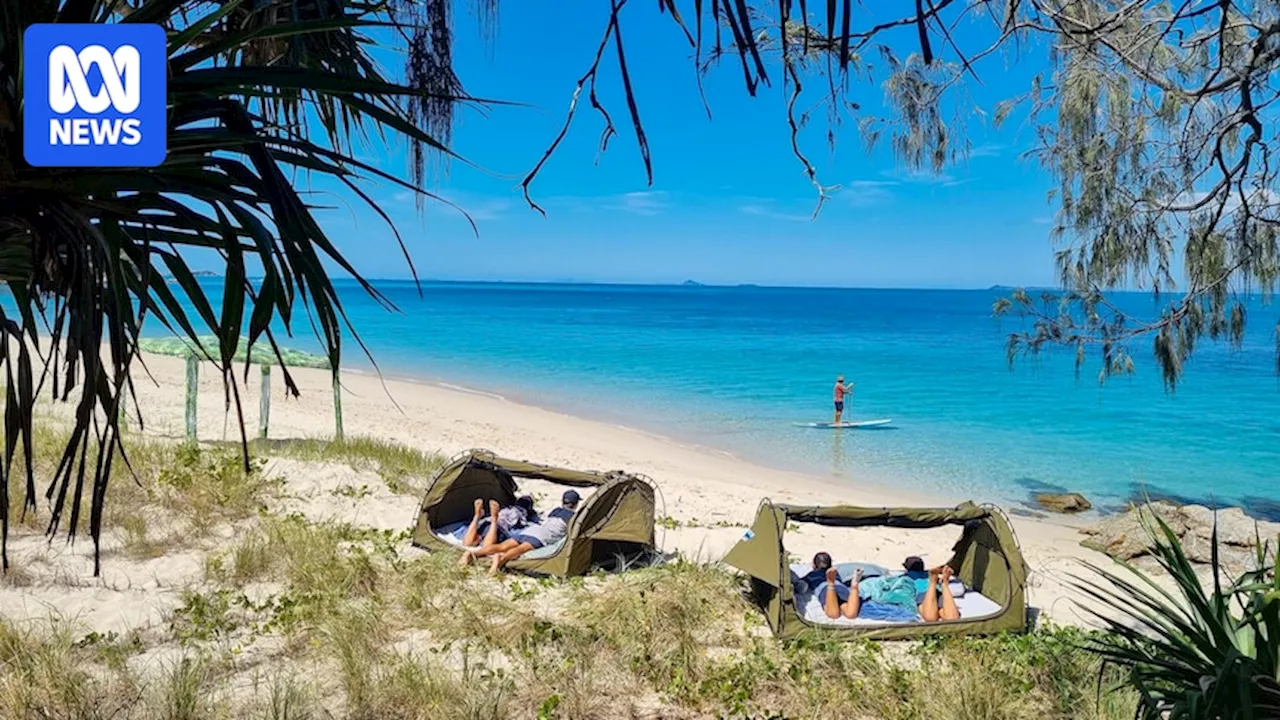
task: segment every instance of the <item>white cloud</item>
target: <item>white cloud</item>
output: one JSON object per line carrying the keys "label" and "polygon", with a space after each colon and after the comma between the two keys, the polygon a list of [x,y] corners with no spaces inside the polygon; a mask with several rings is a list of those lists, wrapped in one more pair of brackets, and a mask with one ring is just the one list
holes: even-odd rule
{"label": "white cloud", "polygon": [[945,187],[952,187],[971,182],[972,178],[958,178],[946,172],[935,173],[927,170],[905,170],[903,171],[887,171],[883,174],[889,177],[894,177],[913,184],[934,185]]}
{"label": "white cloud", "polygon": [[[445,202],[427,198],[425,205],[425,212],[444,210],[453,213],[460,211],[470,216],[474,222],[497,220],[513,207],[512,199],[457,192],[448,193],[436,192],[432,194]],[[392,200],[401,206],[409,206],[413,204],[417,193],[405,190],[394,193]]]}
{"label": "white cloud", "polygon": [[954,187],[971,182],[973,178],[958,178],[948,173],[935,173],[928,171],[917,171],[899,170],[882,172],[883,180],[870,180],[866,179],[854,180],[846,184],[836,195],[845,202],[856,207],[865,207],[884,204],[890,202],[896,197],[897,189],[910,185],[923,185],[945,187]]}
{"label": "white cloud", "polygon": [[[1253,215],[1273,219],[1280,213],[1280,193],[1270,188],[1256,188],[1249,191],[1247,199],[1250,211]],[[1232,216],[1242,208],[1239,190],[1233,186],[1225,197],[1220,195],[1193,212],[1214,212],[1222,202],[1225,216]],[[1195,205],[1206,200],[1210,194],[1206,191],[1187,191],[1176,196],[1170,204],[1172,207],[1183,208]]]}
{"label": "white cloud", "polygon": [[846,184],[836,195],[840,200],[856,207],[866,207],[883,204],[893,200],[894,194],[891,188],[900,185],[898,181],[859,180],[855,180]]}
{"label": "white cloud", "polygon": [[555,208],[571,212],[588,212],[597,211],[622,212],[639,215],[651,216],[659,214],[669,206],[670,195],[665,191],[636,191],[615,195],[593,196],[581,196],[569,195],[540,198],[535,196],[535,200],[550,212]]}
{"label": "white cloud", "polygon": [[807,222],[813,219],[812,213],[808,214],[792,213],[781,211],[772,207],[768,201],[762,202],[750,203],[739,206],[739,211],[743,213],[753,215],[774,219],[796,222]]}
{"label": "white cloud", "polygon": [[606,202],[604,206],[609,209],[616,210],[642,215],[655,215],[662,211],[667,205],[668,194],[664,191],[637,191],[623,194],[615,197]]}
{"label": "white cloud", "polygon": [[[1258,203],[1269,206],[1280,203],[1280,193],[1270,188],[1255,188],[1248,191],[1247,201],[1251,205]],[[1240,207],[1240,193],[1233,188],[1228,199],[1228,207]],[[1185,194],[1189,198],[1193,196],[1195,200],[1201,200],[1208,196],[1206,191]]]}
{"label": "white cloud", "polygon": [[512,201],[499,198],[490,199],[454,201],[458,207],[476,221],[490,221],[500,219],[512,206]]}
{"label": "white cloud", "polygon": [[972,147],[967,155],[971,158],[980,157],[992,157],[1002,155],[1008,148],[1008,146],[1000,143],[988,143]]}

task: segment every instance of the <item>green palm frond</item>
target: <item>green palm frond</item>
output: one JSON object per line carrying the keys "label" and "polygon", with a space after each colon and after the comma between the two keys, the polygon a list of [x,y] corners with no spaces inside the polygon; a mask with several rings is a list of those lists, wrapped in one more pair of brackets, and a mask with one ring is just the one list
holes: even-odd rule
{"label": "green palm frond", "polygon": [[[129,372],[138,351],[138,330],[147,315],[194,343],[212,334],[217,344],[204,348],[221,368],[229,403],[239,400],[233,364],[259,356],[264,339],[281,368],[288,393],[298,394],[277,340],[275,327],[291,334],[301,314],[309,317],[323,342],[328,367],[338,368],[345,334],[357,340],[324,265],[332,261],[386,307],[392,307],[340,253],[290,180],[299,171],[340,182],[373,205],[356,183],[363,178],[390,180],[430,198],[417,184],[355,160],[350,142],[372,132],[407,139],[420,161],[431,154],[452,155],[445,127],[454,104],[479,102],[465,95],[455,77],[443,86],[421,81],[421,72],[433,73],[449,58],[429,53],[431,62],[408,68],[406,84],[385,76],[368,53],[372,33],[390,25],[411,37],[431,35],[448,18],[424,17],[416,3],[397,0],[26,0],[0,4],[0,273],[12,293],[16,314],[0,310],[0,365],[6,374],[4,485],[9,489],[17,453],[30,454],[32,407],[42,391],[75,403],[75,428],[44,494],[50,505],[48,532],[78,533],[86,519],[96,548],[108,484],[116,455],[128,462],[116,423],[129,395]],[[164,25],[169,33],[169,154],[164,164],[153,168],[35,169],[21,157],[20,38],[28,24],[54,22],[146,22]],[[214,249],[226,263],[221,302],[215,307],[187,264],[187,252]],[[22,494],[24,511],[36,508],[37,484],[28,461]],[[2,509],[5,568],[12,487]],[[246,273],[260,265],[262,280],[250,282]]]}

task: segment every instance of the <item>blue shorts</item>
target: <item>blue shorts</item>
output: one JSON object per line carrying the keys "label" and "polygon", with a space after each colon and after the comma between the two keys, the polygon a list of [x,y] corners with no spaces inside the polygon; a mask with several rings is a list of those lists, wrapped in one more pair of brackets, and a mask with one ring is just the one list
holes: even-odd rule
{"label": "blue shorts", "polygon": [[518,533],[511,536],[511,539],[521,544],[527,543],[534,549],[542,548],[544,545],[543,541],[536,537]]}
{"label": "blue shorts", "polygon": [[[838,602],[843,603],[847,602],[850,598],[851,594],[851,587],[839,582],[833,584],[835,588]],[[815,596],[820,603],[825,603],[828,583],[824,581],[814,589]]]}
{"label": "blue shorts", "polygon": [[835,410],[839,412],[842,412],[844,408],[844,403],[845,402],[841,401],[834,402]]}

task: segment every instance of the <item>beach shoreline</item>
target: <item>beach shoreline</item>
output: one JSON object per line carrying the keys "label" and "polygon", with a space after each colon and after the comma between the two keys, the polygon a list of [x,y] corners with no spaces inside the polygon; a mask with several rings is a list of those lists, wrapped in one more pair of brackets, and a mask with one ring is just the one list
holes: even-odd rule
{"label": "beach shoreline", "polygon": [[[473,448],[483,448],[508,457],[585,470],[623,469],[652,477],[661,490],[658,518],[663,549],[696,561],[718,562],[751,525],[762,499],[799,505],[950,506],[957,504],[911,488],[889,487],[762,466],[734,456],[645,431],[596,421],[517,402],[509,396],[474,387],[455,387],[352,370],[342,372],[345,437],[369,436],[448,456]],[[1104,565],[1109,558],[1080,546],[1079,519],[1062,516],[1035,518],[1010,516],[1031,571],[1028,590],[1032,606],[1059,623],[1087,624],[1072,599],[1081,559]],[[808,524],[787,534],[787,550],[799,560],[820,552],[897,567],[907,555],[920,555],[933,564],[947,561],[959,529],[907,530],[889,528],[859,531]],[[291,368],[302,397],[286,399],[282,382],[272,382],[270,438],[328,439],[335,435],[331,376],[325,369]],[[137,398],[150,432],[178,439],[183,433],[185,362],[179,358],[149,355],[145,358],[155,382],[137,379]],[[210,363],[202,363],[199,385],[199,431],[201,440],[238,439],[233,420],[224,439],[222,382]],[[257,427],[258,384],[253,376],[239,391],[246,425],[250,433]],[[403,518],[382,518],[387,526],[411,527],[415,515],[406,511]]]}
{"label": "beach shoreline", "polygon": [[380,373],[362,368],[344,369],[343,378],[349,374],[392,381],[410,386],[427,386],[444,391],[485,398],[519,407],[531,408],[648,437],[660,442],[670,443],[686,449],[780,472],[798,472],[820,483],[856,490],[861,485],[888,496],[901,496],[904,502],[942,506],[951,506],[968,498],[951,498],[926,488],[904,493],[893,489],[902,485],[903,479],[867,473],[867,477],[853,478],[846,474],[833,472],[824,474],[811,468],[797,469],[762,454],[751,457],[735,449],[713,445],[699,438],[684,436],[671,427],[661,428],[661,421],[640,422],[628,424],[602,414],[593,414],[587,406],[557,401],[543,392],[518,389],[495,389],[480,387],[466,380],[444,377],[435,372],[418,376],[402,371]]}
{"label": "beach shoreline", "polygon": [[[799,474],[821,486],[830,486],[834,492],[868,492],[874,495],[897,499],[901,505],[951,507],[966,501],[995,504],[1007,511],[1038,512],[1040,521],[1075,529],[1094,521],[1106,513],[1096,509],[1072,515],[1046,513],[1035,507],[1030,489],[1023,500],[1014,499],[1012,495],[997,497],[950,492],[934,487],[922,487],[907,477],[858,466],[854,473],[821,466],[816,462],[790,466],[783,460],[766,452],[749,453],[728,444],[716,445],[709,435],[700,438],[697,433],[681,432],[675,423],[664,423],[658,418],[636,414],[634,423],[621,422],[615,414],[592,412],[589,404],[564,400],[544,390],[514,387],[494,388],[472,378],[450,377],[436,369],[418,374],[403,368],[388,370],[361,367],[343,368],[343,377],[355,376],[416,386],[423,386],[487,399],[517,407],[531,408],[644,436],[700,453],[722,457],[731,461],[778,472]],[[880,431],[863,431],[868,434]]]}

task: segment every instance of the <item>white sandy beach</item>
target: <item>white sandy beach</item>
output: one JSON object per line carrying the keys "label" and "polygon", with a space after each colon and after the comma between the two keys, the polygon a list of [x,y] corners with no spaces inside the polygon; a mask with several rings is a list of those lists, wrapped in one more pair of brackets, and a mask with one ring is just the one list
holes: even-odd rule
{"label": "white sandy beach", "polygon": [[[705,561],[719,560],[744,533],[762,498],[797,504],[942,505],[947,503],[912,493],[770,469],[648,433],[514,403],[492,394],[345,372],[343,403],[345,435],[391,439],[423,451],[452,455],[469,448],[486,448],[505,456],[583,469],[624,469],[653,477],[661,489],[659,540],[663,550]],[[10,548],[11,562],[27,580],[0,586],[0,612],[10,618],[58,617],[102,633],[157,625],[178,603],[179,590],[200,581],[209,547],[189,549],[151,560],[132,559],[109,551],[120,540],[106,535],[102,578],[92,578],[91,547],[86,536],[73,547],[33,532],[14,538]],[[415,522],[416,500],[389,492],[375,474],[336,465],[274,458],[267,471],[285,477],[292,500],[281,512],[299,511],[313,519],[338,519],[382,530],[406,530]],[[1081,573],[1079,558],[1109,564],[1108,558],[1079,546],[1081,536],[1068,520],[1012,519],[1030,569],[1029,606],[1058,624],[1085,624],[1086,618],[1071,599],[1070,580]],[[929,565],[946,561],[959,530],[834,529],[806,524],[787,533],[787,549],[803,560],[824,549],[839,561],[860,559],[896,568],[907,555],[921,555]],[[322,370],[294,369],[301,398],[287,400],[278,370],[273,371],[270,438],[332,438],[334,423],[330,374]],[[134,380],[147,434],[176,439],[183,437],[185,364],[176,357],[145,355],[147,373],[139,368]],[[235,416],[224,413],[223,387],[212,364],[201,365],[198,417],[201,440],[237,439]],[[259,378],[256,368],[240,388],[245,424],[252,438],[258,424]],[[363,498],[344,497],[335,489],[365,485],[374,490]],[[552,502],[551,492],[543,491],[540,503]],[[129,482],[124,473],[114,482]]]}

